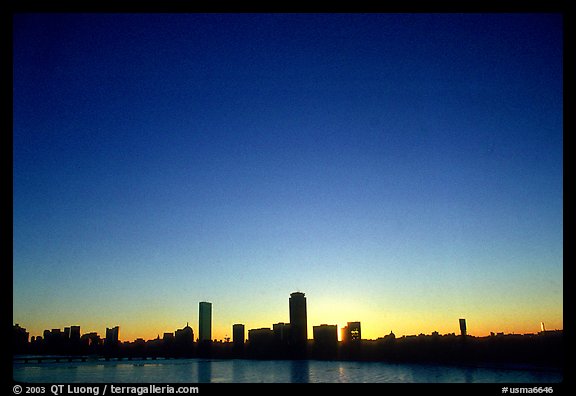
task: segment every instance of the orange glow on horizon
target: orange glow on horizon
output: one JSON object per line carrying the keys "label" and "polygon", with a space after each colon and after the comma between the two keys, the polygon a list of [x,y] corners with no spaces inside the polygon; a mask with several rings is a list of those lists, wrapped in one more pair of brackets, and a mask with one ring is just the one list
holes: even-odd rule
{"label": "orange glow on horizon", "polygon": [[[362,339],[373,340],[383,337],[391,332],[397,337],[422,334],[429,335],[436,330],[441,335],[453,333],[460,334],[457,317],[449,326],[435,326],[431,324],[427,326],[421,327],[404,323],[386,327],[369,320],[363,320],[360,317],[362,335]],[[483,325],[479,325],[473,321],[467,320],[468,335],[478,337],[489,336],[491,332],[509,334],[534,334],[540,332],[540,321],[533,320],[528,323],[521,321],[498,326],[490,322]],[[128,324],[120,325],[119,339],[123,342],[132,342],[137,339],[152,340],[158,337],[162,338],[164,333],[173,333],[187,324],[186,323],[176,326],[133,326]],[[224,326],[213,322],[212,340],[224,341],[226,337],[232,338],[232,327]],[[322,324],[336,324],[338,328],[338,340],[342,340],[341,332],[348,322],[333,322],[329,320],[311,322],[309,318],[308,323],[308,338],[313,339],[312,327]],[[24,323],[18,323],[29,332],[30,336],[43,336],[44,329],[37,326],[31,326]],[[81,326],[81,334],[96,332],[104,339],[106,326],[96,328]],[[563,330],[562,320],[545,322],[547,330]],[[272,322],[268,325],[251,324],[245,323],[246,327],[245,337],[247,338],[247,330],[254,328],[267,327],[272,328]],[[197,323],[189,323],[194,332],[194,339],[198,337]],[[59,326],[49,326],[45,328],[50,330]]]}
{"label": "orange glow on horizon", "polygon": [[[431,334],[436,331],[440,334],[460,333],[459,318],[466,318],[468,335],[479,337],[488,336],[492,333],[519,334],[539,333],[540,323],[544,322],[548,330],[563,330],[563,308],[561,303],[553,306],[546,304],[538,305],[534,304],[523,310],[511,304],[507,306],[502,304],[496,308],[492,305],[463,305],[442,310],[433,310],[423,303],[403,301],[403,305],[377,305],[371,296],[358,297],[341,295],[336,305],[331,295],[313,295],[307,296],[308,339],[313,339],[313,326],[325,324],[338,326],[338,340],[342,340],[341,330],[349,322],[360,321],[362,339],[377,339],[393,332],[397,337],[422,334]],[[63,312],[55,313],[49,320],[37,321],[30,317],[13,317],[14,322],[27,329],[31,336],[42,336],[45,329],[62,328],[80,324],[82,334],[96,332],[104,339],[106,327],[120,326],[119,340],[131,342],[137,339],[152,340],[185,327],[187,323],[192,327],[195,340],[198,336],[198,319],[197,304],[185,306],[175,304],[163,310],[147,307],[136,315],[128,316],[120,310],[104,312],[86,318],[76,314],[72,320]],[[271,328],[274,323],[289,322],[288,298],[262,299],[254,302],[248,311],[242,304],[235,305],[234,301],[213,301],[212,340],[222,340],[232,337],[232,325],[239,322],[245,325],[247,339],[247,330],[264,327]],[[435,306],[442,306],[439,301]]]}

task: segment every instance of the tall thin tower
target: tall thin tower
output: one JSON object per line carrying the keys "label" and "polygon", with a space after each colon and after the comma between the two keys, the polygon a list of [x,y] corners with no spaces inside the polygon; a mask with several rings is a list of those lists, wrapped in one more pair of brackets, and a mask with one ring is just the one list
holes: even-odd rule
{"label": "tall thin tower", "polygon": [[466,336],[467,334],[466,319],[462,318],[460,318],[459,321],[461,336]]}
{"label": "tall thin tower", "polygon": [[212,303],[208,302],[199,302],[199,341],[202,342],[207,341],[211,341],[212,315]]}
{"label": "tall thin tower", "polygon": [[305,294],[301,292],[295,292],[290,294],[289,304],[290,318],[290,341],[294,350],[303,350],[306,348],[307,340],[307,320],[306,301]]}

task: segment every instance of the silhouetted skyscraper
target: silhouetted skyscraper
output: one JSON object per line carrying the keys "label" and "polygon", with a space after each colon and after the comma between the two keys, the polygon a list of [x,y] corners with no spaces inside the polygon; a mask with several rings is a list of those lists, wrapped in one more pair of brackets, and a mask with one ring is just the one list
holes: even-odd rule
{"label": "silhouetted skyscraper", "polygon": [[295,292],[290,295],[289,303],[290,319],[290,338],[292,346],[297,350],[304,349],[307,343],[307,315],[305,294],[301,292]]}
{"label": "silhouetted skyscraper", "polygon": [[462,318],[460,318],[459,321],[460,327],[460,331],[462,336],[466,336],[467,334],[466,324],[466,320]]}
{"label": "silhouetted skyscraper", "polygon": [[347,322],[347,326],[342,329],[342,339],[343,343],[354,342],[359,342],[361,339],[361,322]]}
{"label": "silhouetted skyscraper", "polygon": [[119,337],[119,326],[115,326],[117,327],[110,328],[106,328],[106,331],[105,344],[109,346],[116,346],[118,345]]}
{"label": "silhouetted skyscraper", "polygon": [[80,326],[71,326],[70,337],[71,341],[75,342],[79,342],[81,334],[80,333]]}
{"label": "silhouetted skyscraper", "polygon": [[211,341],[212,307],[212,303],[208,302],[199,302],[199,341],[202,342],[207,341]]}
{"label": "silhouetted skyscraper", "polygon": [[233,324],[233,342],[234,346],[241,346],[244,344],[245,338],[245,328],[244,324]]}

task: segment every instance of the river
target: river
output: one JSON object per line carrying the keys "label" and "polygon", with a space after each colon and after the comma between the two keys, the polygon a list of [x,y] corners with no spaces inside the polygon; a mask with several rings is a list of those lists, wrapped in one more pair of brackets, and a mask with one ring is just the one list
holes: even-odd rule
{"label": "river", "polygon": [[13,377],[16,381],[36,383],[334,383],[528,383],[556,383],[562,381],[562,371],[525,370],[494,368],[445,366],[422,364],[399,364],[380,362],[330,361],[306,360],[250,360],[234,359],[218,360],[196,359],[171,359],[169,360],[140,360],[69,362],[13,363]]}

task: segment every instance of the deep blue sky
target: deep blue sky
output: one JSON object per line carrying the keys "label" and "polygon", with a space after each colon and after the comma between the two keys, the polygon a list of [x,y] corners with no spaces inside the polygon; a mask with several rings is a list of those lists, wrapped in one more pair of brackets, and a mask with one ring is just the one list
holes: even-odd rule
{"label": "deep blue sky", "polygon": [[120,324],[125,338],[148,337],[197,321],[197,301],[213,301],[215,337],[227,335],[233,322],[246,323],[248,329],[288,320],[288,293],[299,289],[308,295],[309,325],[362,320],[364,334],[374,338],[394,331],[398,334],[457,331],[458,317],[467,317],[471,334],[493,331],[537,331],[540,321],[562,328],[562,174],[562,16],[537,14],[388,14],[376,15],[342,14],[319,15],[21,14],[14,21],[14,319],[35,334],[47,328],[81,324],[86,331]]}

